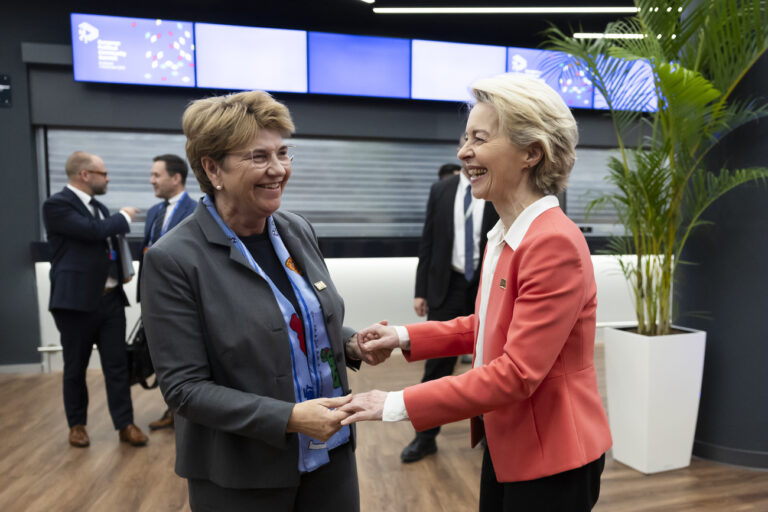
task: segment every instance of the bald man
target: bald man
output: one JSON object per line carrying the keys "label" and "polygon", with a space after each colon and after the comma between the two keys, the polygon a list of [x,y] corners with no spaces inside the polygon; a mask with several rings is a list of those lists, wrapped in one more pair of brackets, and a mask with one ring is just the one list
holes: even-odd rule
{"label": "bald man", "polygon": [[86,372],[93,345],[97,346],[105,381],[109,411],[120,441],[135,446],[144,446],[148,438],[134,425],[125,340],[126,321],[124,307],[129,304],[122,285],[131,278],[122,274],[117,236],[129,232],[129,224],[139,210],[128,205],[113,215],[95,196],[106,194],[109,179],[104,161],[96,155],[78,151],[69,156],[65,165],[68,182],[64,189],[48,198],[43,205],[43,218],[52,252],[50,277],[51,287],[49,307],[59,331],[64,359],[63,390],[65,411],[70,430],[69,444],[76,447],[86,447],[90,444],[86,429],[88,401]]}

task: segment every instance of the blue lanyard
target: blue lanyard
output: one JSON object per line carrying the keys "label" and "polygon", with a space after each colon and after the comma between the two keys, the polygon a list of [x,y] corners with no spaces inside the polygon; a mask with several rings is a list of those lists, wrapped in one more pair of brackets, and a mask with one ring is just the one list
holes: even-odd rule
{"label": "blue lanyard", "polygon": [[[236,234],[223,220],[219,215],[210,197],[207,195],[203,197],[203,203],[224,233],[248,262],[252,269],[260,275],[269,285],[285,318],[291,317],[288,309],[293,310],[288,300],[269,277],[257,263],[250,252]],[[295,366],[296,358],[292,358],[295,389],[300,389],[304,399],[315,398],[320,394],[320,379],[316,369],[317,362],[314,348],[315,342],[310,312],[300,292],[296,287],[289,275],[289,281],[302,308],[302,312],[310,328],[304,334],[305,343],[307,343],[307,353],[312,353],[314,367],[308,363],[308,369],[312,372],[312,377],[315,382],[315,389],[310,391],[312,395],[311,397],[306,396],[306,390],[300,387]],[[273,219],[270,215],[267,220],[267,229],[271,236],[272,231],[276,232]]]}

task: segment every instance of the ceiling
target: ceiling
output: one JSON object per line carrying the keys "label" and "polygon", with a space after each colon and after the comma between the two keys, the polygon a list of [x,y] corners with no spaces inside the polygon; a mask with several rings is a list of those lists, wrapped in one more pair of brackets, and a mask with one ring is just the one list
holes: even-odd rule
{"label": "ceiling", "polygon": [[517,15],[388,15],[374,14],[371,7],[458,6],[572,6],[578,5],[601,6],[632,6],[634,2],[626,0],[590,0],[586,1],[544,0],[510,1],[488,0],[377,0],[373,5],[357,0],[258,0],[247,2],[229,0],[181,0],[149,1],[143,0],[103,1],[86,0],[71,2],[56,2],[55,8],[84,13],[146,17],[243,25],[316,30],[352,34],[388,36],[528,47],[538,47],[542,40],[541,32],[553,23],[564,30],[577,29],[592,32],[602,32],[607,23],[616,19],[621,15]]}

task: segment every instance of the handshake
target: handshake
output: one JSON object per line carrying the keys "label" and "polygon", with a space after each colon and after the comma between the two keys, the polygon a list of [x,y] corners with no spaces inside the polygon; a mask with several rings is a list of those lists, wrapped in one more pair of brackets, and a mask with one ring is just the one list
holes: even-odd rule
{"label": "handshake", "polygon": [[[375,390],[362,393],[333,398],[320,398],[306,401],[295,404],[287,425],[286,432],[291,433],[299,432],[324,442],[344,426],[360,421],[381,420],[387,392]],[[376,365],[386,360],[390,355],[393,349],[399,347],[399,338],[395,328],[388,325],[386,320],[361,330],[347,342],[346,351],[348,357],[362,360],[371,365]]]}

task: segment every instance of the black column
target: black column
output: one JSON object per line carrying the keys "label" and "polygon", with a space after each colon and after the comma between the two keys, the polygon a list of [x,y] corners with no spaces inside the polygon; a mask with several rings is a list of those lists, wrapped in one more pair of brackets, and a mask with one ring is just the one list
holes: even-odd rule
{"label": "black column", "polygon": [[[679,267],[675,291],[678,301],[677,324],[707,330],[707,344],[699,414],[693,455],[718,461],[758,468],[768,468],[768,183],[744,185],[730,192],[709,208],[703,217],[714,224],[702,228],[691,237],[681,260],[694,263]],[[724,140],[708,164],[712,173],[721,167],[733,169],[751,166],[768,166],[768,118],[739,128]],[[764,55],[740,87],[737,96],[765,97],[768,80],[768,56]]]}

